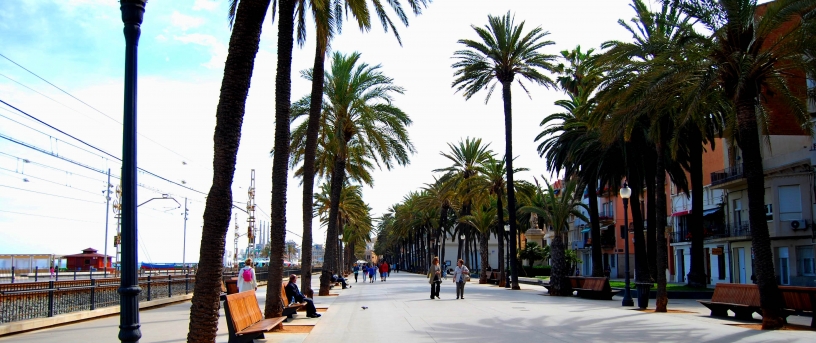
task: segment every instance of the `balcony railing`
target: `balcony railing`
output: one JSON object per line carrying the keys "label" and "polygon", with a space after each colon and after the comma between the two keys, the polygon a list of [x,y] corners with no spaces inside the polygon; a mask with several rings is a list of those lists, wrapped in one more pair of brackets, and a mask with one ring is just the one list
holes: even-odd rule
{"label": "balcony railing", "polygon": [[675,232],[671,234],[670,239],[670,243],[676,243],[687,242],[691,241],[691,235],[687,232]]}
{"label": "balcony railing", "polygon": [[734,166],[718,171],[711,173],[711,185],[716,185],[743,178],[743,164],[741,163]]}
{"label": "balcony railing", "polygon": [[732,223],[731,226],[731,237],[749,236],[751,235],[751,231],[750,224],[747,222],[742,222],[738,223]]}

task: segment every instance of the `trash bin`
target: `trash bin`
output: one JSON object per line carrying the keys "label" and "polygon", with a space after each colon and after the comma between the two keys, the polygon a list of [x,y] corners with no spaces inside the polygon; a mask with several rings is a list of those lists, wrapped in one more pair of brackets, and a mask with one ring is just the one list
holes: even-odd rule
{"label": "trash bin", "polygon": [[640,309],[644,309],[648,308],[649,302],[650,288],[651,290],[652,283],[636,283],[638,306]]}

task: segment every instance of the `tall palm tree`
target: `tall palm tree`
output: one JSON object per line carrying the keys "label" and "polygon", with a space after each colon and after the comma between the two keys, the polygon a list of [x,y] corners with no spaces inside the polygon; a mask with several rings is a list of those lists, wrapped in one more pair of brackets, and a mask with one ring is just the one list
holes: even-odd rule
{"label": "tall palm tree", "polygon": [[[507,182],[509,186],[507,192],[509,220],[511,237],[516,237],[516,215],[514,209],[516,205],[515,194],[513,187],[512,118],[512,109],[511,86],[516,77],[523,90],[527,91],[521,79],[547,87],[555,85],[550,78],[540,72],[545,71],[554,71],[555,67],[552,63],[555,59],[554,55],[540,54],[539,49],[555,43],[544,39],[549,33],[537,27],[524,34],[524,21],[517,26],[509,11],[504,17],[488,16],[488,24],[484,27],[471,26],[482,41],[465,39],[457,41],[465,46],[464,50],[455,51],[454,56],[458,61],[453,64],[455,80],[452,85],[458,92],[462,91],[465,98],[469,99],[481,90],[488,89],[486,103],[498,83],[501,83],[504,106]],[[511,271],[513,289],[520,289],[518,285],[518,262],[515,245],[511,245],[510,252],[513,267]]]}
{"label": "tall palm tree", "polygon": [[[751,230],[756,280],[759,287],[764,329],[781,328],[784,322],[780,314],[781,299],[774,273],[773,257],[764,207],[764,174],[759,133],[763,122],[774,113],[766,104],[771,93],[787,105],[785,109],[800,125],[804,132],[811,133],[810,117],[804,95],[804,80],[796,75],[816,75],[816,61],[803,56],[814,56],[816,41],[814,33],[816,0],[779,0],[758,6],[756,0],[722,0],[717,2],[694,0],[671,0],[713,34],[698,41],[704,48],[704,57],[699,66],[701,71],[692,99],[709,92],[721,92],[734,106],[736,113],[736,141],[742,152],[744,173],[747,181],[749,219]],[[689,112],[698,110],[692,101]]]}
{"label": "tall palm tree", "polygon": [[[334,153],[334,166],[331,178],[331,195],[333,200],[339,198],[345,178],[345,166],[349,157],[349,146],[359,144],[369,151],[369,157],[379,166],[390,170],[395,164],[402,165],[409,163],[409,157],[415,150],[408,136],[407,128],[412,122],[408,115],[393,104],[393,96],[404,92],[403,88],[394,84],[392,79],[381,72],[379,65],[374,66],[361,62],[359,53],[344,55],[336,51],[332,57],[331,75],[326,75],[324,94],[335,138],[337,142]],[[332,201],[327,232],[327,239],[331,240],[338,235],[337,220],[338,212],[337,201]],[[334,257],[335,252],[334,245],[327,242],[326,253],[327,261],[330,266],[335,264]],[[329,277],[325,272],[321,280],[321,294],[328,292]]]}
{"label": "tall palm tree", "polygon": [[[366,31],[370,30],[371,24],[370,13],[367,0],[357,0],[335,1],[332,7],[332,0],[309,0],[315,22],[316,34],[316,48],[313,68],[311,69],[312,83],[303,160],[303,200],[302,204],[303,214],[303,255],[301,289],[311,293],[312,216],[311,218],[312,199],[315,177],[315,159],[318,143],[318,134],[320,130],[320,119],[323,106],[324,70],[326,52],[330,42],[335,33],[341,30],[343,9],[352,14],[360,29]],[[384,10],[380,0],[372,0],[376,14],[380,20],[386,33],[390,27],[401,46],[401,41],[396,28],[387,14]],[[307,0],[298,0],[298,43],[302,46],[306,38],[305,9]],[[407,26],[408,22],[400,3],[395,1],[388,1],[400,21]],[[430,0],[408,0],[408,4],[416,15],[421,14],[421,6],[426,6]]]}
{"label": "tall palm tree", "polygon": [[219,306],[219,284],[223,270],[223,261],[226,235],[230,221],[232,204],[232,183],[235,167],[237,151],[240,143],[241,129],[254,63],[260,41],[261,29],[270,0],[244,0],[237,6],[234,24],[232,30],[216,114],[216,126],[214,136],[213,181],[206,201],[198,270],[196,274],[196,283],[190,311],[190,321],[187,342],[213,342],[216,336]]}
{"label": "tall palm tree", "polygon": [[553,263],[550,281],[550,295],[559,296],[565,296],[572,295],[572,288],[567,277],[571,271],[566,259],[564,237],[569,229],[569,219],[574,217],[589,221],[580,209],[586,210],[587,206],[581,202],[582,193],[579,188],[579,181],[575,179],[568,179],[564,184],[563,188],[556,191],[545,179],[546,189],[539,188],[536,196],[540,202],[541,206],[525,206],[520,209],[521,212],[534,213],[547,225],[552,229],[554,234],[551,246],[551,256]]}

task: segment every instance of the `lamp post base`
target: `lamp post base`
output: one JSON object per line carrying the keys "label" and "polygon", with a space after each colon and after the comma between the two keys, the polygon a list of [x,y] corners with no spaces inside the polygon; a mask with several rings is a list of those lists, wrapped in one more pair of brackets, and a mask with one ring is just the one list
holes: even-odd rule
{"label": "lamp post base", "polygon": [[634,303],[630,293],[630,291],[628,288],[624,290],[624,295],[621,306],[625,306],[632,307],[634,306]]}

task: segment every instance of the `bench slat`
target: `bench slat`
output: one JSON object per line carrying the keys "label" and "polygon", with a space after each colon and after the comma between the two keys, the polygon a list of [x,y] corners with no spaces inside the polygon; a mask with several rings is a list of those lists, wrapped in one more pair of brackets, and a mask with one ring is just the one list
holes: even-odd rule
{"label": "bench slat", "polygon": [[287,317],[277,317],[275,318],[265,319],[258,322],[236,333],[237,336],[243,335],[262,332],[266,332],[271,330],[286,320]]}

